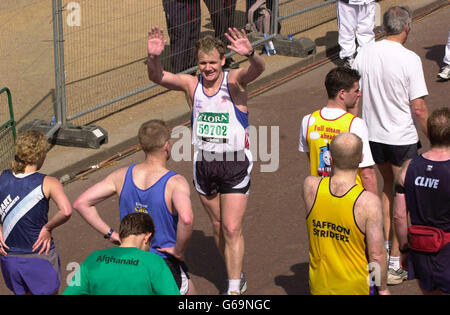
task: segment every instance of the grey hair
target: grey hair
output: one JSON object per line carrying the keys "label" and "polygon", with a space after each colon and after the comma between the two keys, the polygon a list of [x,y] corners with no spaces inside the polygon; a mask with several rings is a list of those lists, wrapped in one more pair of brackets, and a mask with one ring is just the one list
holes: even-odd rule
{"label": "grey hair", "polygon": [[387,35],[397,35],[403,32],[403,31],[408,23],[411,26],[412,17],[411,19],[411,12],[409,8],[405,6],[395,6],[388,9],[385,13],[383,17],[383,27]]}

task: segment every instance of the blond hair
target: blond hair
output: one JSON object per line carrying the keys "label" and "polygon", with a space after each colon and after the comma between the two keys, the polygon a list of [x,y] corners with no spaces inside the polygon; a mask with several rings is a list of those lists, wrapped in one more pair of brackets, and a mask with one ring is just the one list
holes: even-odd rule
{"label": "blond hair", "polygon": [[27,165],[36,165],[42,162],[45,158],[47,152],[49,148],[49,144],[47,139],[43,133],[39,131],[35,130],[28,130],[18,135],[15,145],[15,158],[11,162],[11,169],[15,174],[23,173]]}
{"label": "blond hair", "polygon": [[448,106],[434,110],[428,118],[427,123],[428,136],[432,147],[446,147],[450,146],[450,110]]}
{"label": "blond hair", "polygon": [[195,52],[198,57],[198,51],[202,51],[205,53],[210,53],[215,49],[217,50],[221,58],[225,55],[226,51],[226,45],[219,39],[209,35],[202,38],[196,42],[195,48]]}

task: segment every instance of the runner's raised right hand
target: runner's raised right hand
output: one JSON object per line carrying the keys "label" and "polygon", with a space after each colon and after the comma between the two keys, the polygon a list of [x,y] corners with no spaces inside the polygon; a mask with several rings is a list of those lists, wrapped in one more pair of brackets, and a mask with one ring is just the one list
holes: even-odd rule
{"label": "runner's raised right hand", "polygon": [[148,34],[148,40],[147,44],[148,54],[150,56],[159,56],[162,52],[164,50],[166,42],[168,41],[164,39],[164,31],[157,26],[154,26]]}

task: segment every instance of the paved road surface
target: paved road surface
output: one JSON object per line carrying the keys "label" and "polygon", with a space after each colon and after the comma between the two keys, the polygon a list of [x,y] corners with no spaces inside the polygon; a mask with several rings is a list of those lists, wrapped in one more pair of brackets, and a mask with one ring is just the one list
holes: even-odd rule
{"label": "paved road surface", "polygon": [[[269,149],[267,153],[272,154],[271,162],[261,162],[261,151],[254,165],[250,198],[244,224],[246,251],[244,266],[249,285],[248,294],[258,295],[267,294],[281,295],[309,294],[307,273],[308,269],[308,248],[305,221],[305,212],[302,196],[302,183],[308,171],[307,161],[304,155],[297,151],[299,130],[301,119],[304,115],[326,104],[326,93],[323,86],[324,75],[336,65],[331,62],[270,90],[249,100],[250,122],[259,131],[258,136],[264,135],[262,126],[267,126],[268,139],[279,128],[279,166],[275,172],[261,172],[261,166],[274,162],[277,155]],[[430,109],[448,104],[449,82],[437,82],[436,75],[442,62],[447,33],[450,28],[450,8],[447,7],[416,23],[406,46],[419,54],[422,60],[430,96],[426,99]],[[214,243],[209,221],[193,188],[192,197],[195,214],[195,228],[185,257],[198,292],[202,294],[216,294],[225,288],[225,269]],[[81,263],[92,251],[110,246],[103,238],[82,220],[75,212],[70,222],[54,231],[54,236],[62,261],[63,280],[62,289],[66,287],[66,279],[75,264],[70,263]],[[97,171],[83,180],[76,181],[65,186],[66,192],[72,202],[79,194],[114,170],[142,160],[143,153],[139,152],[107,168]],[[98,206],[101,216],[114,227],[118,229],[118,198],[111,198]],[[169,167],[185,176],[192,183],[192,163],[188,161],[176,162],[170,161]],[[420,294],[415,281],[409,281],[391,288],[393,294]],[[1,280],[0,285],[0,294],[10,294]],[[429,147],[428,141],[422,137],[425,150]],[[54,204],[50,213],[54,213]]]}

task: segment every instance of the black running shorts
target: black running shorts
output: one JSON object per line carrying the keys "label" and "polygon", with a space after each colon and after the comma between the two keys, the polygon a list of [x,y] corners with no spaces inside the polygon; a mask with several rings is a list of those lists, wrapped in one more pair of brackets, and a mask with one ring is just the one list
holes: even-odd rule
{"label": "black running shorts", "polygon": [[418,151],[421,147],[421,143],[419,142],[415,144],[407,145],[392,145],[380,143],[369,141],[371,152],[374,160],[376,164],[383,164],[386,162],[396,166],[402,166],[405,161],[414,157],[418,155]]}
{"label": "black running shorts", "polygon": [[170,256],[164,259],[164,260],[172,273],[174,277],[174,279],[177,285],[180,290],[180,295],[184,295],[188,292],[189,288],[189,284],[188,284],[190,277],[188,273],[188,268],[186,264],[172,256]]}
{"label": "black running shorts", "polygon": [[222,153],[209,152],[199,150],[194,153],[194,163],[193,167],[194,175],[194,184],[198,192],[203,195],[212,196],[218,193],[226,194],[229,193],[235,193],[248,194],[250,186],[250,173],[253,165],[250,150],[246,149],[241,151]]}

